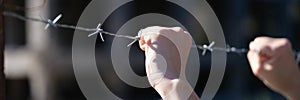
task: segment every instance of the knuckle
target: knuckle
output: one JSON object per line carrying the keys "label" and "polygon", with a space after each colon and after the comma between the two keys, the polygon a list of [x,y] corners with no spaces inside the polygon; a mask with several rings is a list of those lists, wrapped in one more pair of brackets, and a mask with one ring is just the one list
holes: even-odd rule
{"label": "knuckle", "polygon": [[264,43],[264,44],[269,42],[273,40],[274,38],[263,36],[255,38],[254,42],[260,43]]}
{"label": "knuckle", "polygon": [[278,41],[273,43],[275,44],[273,45],[276,45],[275,48],[277,51],[282,51],[280,52],[285,51],[286,51],[286,50],[291,48],[291,44],[289,40],[285,38],[281,38],[283,39],[278,39]]}
{"label": "knuckle", "polygon": [[180,27],[173,27],[172,29],[177,32],[182,32],[184,30]]}
{"label": "knuckle", "polygon": [[290,47],[291,45],[290,41],[288,39],[284,38],[282,40],[281,38],[282,46],[285,47]]}
{"label": "knuckle", "polygon": [[265,39],[265,37],[258,37],[254,39],[254,42],[258,42]]}

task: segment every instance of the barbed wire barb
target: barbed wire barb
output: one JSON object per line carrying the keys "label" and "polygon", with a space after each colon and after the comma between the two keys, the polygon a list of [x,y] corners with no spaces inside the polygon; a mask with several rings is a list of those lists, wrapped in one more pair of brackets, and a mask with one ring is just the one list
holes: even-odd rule
{"label": "barbed wire barb", "polygon": [[99,33],[100,37],[103,43],[104,41],[103,35],[101,31],[102,31],[104,30],[99,27],[101,27],[101,23],[99,23],[96,28],[97,30],[97,31],[88,35],[88,37],[90,37],[94,35]]}
{"label": "barbed wire barb", "polygon": [[[56,17],[55,17],[53,21],[50,19],[45,20],[42,16],[41,19],[36,18],[32,18],[24,16],[11,12],[4,12],[3,15],[12,17],[25,21],[32,21],[41,22],[46,24],[45,29],[46,29],[50,26],[52,26],[56,28],[62,28],[78,30],[82,31],[91,32],[93,32],[87,36],[89,37],[94,36],[94,35],[99,34],[102,41],[103,43],[104,41],[104,39],[103,34],[104,34],[120,38],[124,38],[133,40],[132,42],[127,45],[127,47],[129,47],[136,42],[141,39],[142,31],[143,29],[140,30],[137,36],[131,36],[114,34],[103,30],[103,29],[99,28],[101,27],[101,23],[98,24],[96,28],[88,28],[77,26],[72,25],[62,24],[57,23],[58,21],[62,16],[62,14],[60,14]],[[214,47],[215,43],[213,40],[209,45],[196,45],[192,47],[195,47],[202,50],[202,55],[205,55],[207,51],[213,52],[215,50],[223,51],[228,52],[242,53],[247,52],[246,49],[238,49],[233,47],[229,48],[226,48]]]}
{"label": "barbed wire barb", "polygon": [[47,23],[46,26],[45,25],[44,30],[47,30],[50,25],[54,26],[54,28],[56,23],[62,16],[62,14],[59,14],[53,21],[49,19],[46,21],[48,21],[48,25]]}
{"label": "barbed wire barb", "polygon": [[135,36],[135,38],[131,43],[126,46],[129,47],[133,44],[139,40],[140,40],[141,36],[143,33],[142,34],[143,29],[139,29],[141,30],[139,31],[137,36]]}
{"label": "barbed wire barb", "polygon": [[[22,16],[18,14],[11,12],[4,11],[3,14],[5,16],[13,17],[14,18],[25,21],[34,21],[39,22],[47,24],[46,25],[44,29],[48,29],[48,27],[52,26],[56,28],[63,28],[77,30],[89,32],[93,32],[89,34],[88,33],[88,37],[95,36],[93,35],[99,34],[102,41],[103,43],[104,41],[104,39],[103,34],[113,36],[119,38],[124,38],[133,40],[132,42],[127,45],[127,47],[129,47],[140,39],[142,35],[142,31],[143,29],[140,30],[137,36],[120,35],[108,32],[100,28],[101,27],[101,23],[98,24],[96,28],[89,28],[77,26],[72,25],[62,24],[57,23],[62,16],[62,14],[60,14],[53,19],[55,20],[47,19],[47,20],[40,16],[40,19],[36,18],[26,17],[27,16]],[[198,49],[202,50],[202,54],[203,56],[206,55],[207,51],[213,52],[214,51],[221,51],[229,53],[235,53],[240,54],[247,53],[248,51],[248,49],[242,48],[230,47],[229,45],[225,48],[220,47],[216,47],[214,41],[213,41],[208,45],[193,45],[192,47],[198,48]],[[296,59],[299,64],[300,61],[300,53],[298,52],[294,52],[296,56]],[[259,54],[259,51],[258,52]]]}
{"label": "barbed wire barb", "polygon": [[[11,12],[4,11],[2,14],[5,16],[7,16],[21,20],[26,21],[34,21],[39,22],[47,24],[46,25],[44,29],[46,30],[47,28],[51,26],[57,28],[61,28],[77,30],[89,32],[93,32],[87,36],[89,37],[94,36],[94,35],[99,34],[102,41],[103,43],[104,41],[103,34],[109,35],[112,36],[119,38],[124,38],[128,39],[133,40],[132,42],[127,45],[127,47],[129,47],[136,42],[141,39],[142,34],[144,35],[146,35],[142,33],[143,29],[142,29],[139,31],[137,36],[120,35],[108,32],[100,28],[101,27],[101,23],[98,24],[96,28],[89,28],[72,25],[62,24],[57,23],[62,16],[62,14],[59,14],[59,15],[55,17],[53,21],[50,19],[46,19],[41,16],[40,15],[40,19],[36,18],[33,18],[24,16]],[[230,47],[228,44],[225,48],[220,47],[216,47],[214,41],[213,41],[208,45],[193,45],[192,47],[198,48],[198,49],[202,50],[202,54],[203,56],[206,55],[207,51],[213,52],[214,51],[221,51],[229,53],[233,53],[242,54],[246,53],[250,50],[243,48]],[[295,51],[294,53],[297,59],[296,59],[299,64],[300,62],[300,52]],[[259,49],[257,52],[258,53],[260,53]]]}

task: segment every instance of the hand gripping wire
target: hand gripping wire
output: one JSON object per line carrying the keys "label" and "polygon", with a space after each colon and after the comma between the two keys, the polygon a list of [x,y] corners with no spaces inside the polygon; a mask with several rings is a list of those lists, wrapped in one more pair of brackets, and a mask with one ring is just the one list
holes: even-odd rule
{"label": "hand gripping wire", "polygon": [[[39,22],[47,24],[46,25],[44,29],[46,30],[47,28],[51,26],[57,28],[63,28],[77,30],[89,32],[93,32],[89,34],[88,37],[91,37],[97,34],[99,34],[102,41],[103,43],[104,41],[104,39],[103,34],[112,36],[120,38],[130,39],[133,40],[132,42],[127,45],[127,47],[129,47],[140,39],[142,34],[143,29],[140,30],[137,36],[133,36],[121,35],[116,34],[105,31],[104,30],[99,27],[101,27],[101,23],[98,24],[96,28],[88,28],[77,26],[72,25],[62,24],[57,23],[60,18],[61,20],[62,14],[60,14],[52,20],[50,19],[46,20],[42,18],[41,19],[22,16],[18,14],[11,12],[3,12],[3,15],[11,17],[25,21],[34,21]],[[225,48],[217,47],[216,48],[214,40],[208,45],[194,45],[191,47],[195,47],[201,50],[202,50],[202,54],[203,56],[206,55],[207,51],[211,52],[216,51],[223,51],[229,53],[235,53],[240,54],[247,53],[248,51],[248,49],[242,48],[230,47],[229,45]],[[299,64],[300,61],[300,52],[295,52],[296,59]],[[258,54],[261,51],[257,51]]]}

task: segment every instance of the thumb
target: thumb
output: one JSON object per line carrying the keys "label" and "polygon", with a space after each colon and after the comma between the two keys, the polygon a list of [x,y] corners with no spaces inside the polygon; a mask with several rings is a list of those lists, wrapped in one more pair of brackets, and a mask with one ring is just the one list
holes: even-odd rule
{"label": "thumb", "polygon": [[248,59],[249,62],[252,70],[254,74],[255,75],[261,78],[263,78],[261,77],[265,75],[261,75],[265,73],[265,71],[270,71],[272,68],[273,67],[268,64],[273,61],[272,56],[269,54],[273,54],[271,52],[267,53],[258,52],[254,50],[250,50],[247,55]]}

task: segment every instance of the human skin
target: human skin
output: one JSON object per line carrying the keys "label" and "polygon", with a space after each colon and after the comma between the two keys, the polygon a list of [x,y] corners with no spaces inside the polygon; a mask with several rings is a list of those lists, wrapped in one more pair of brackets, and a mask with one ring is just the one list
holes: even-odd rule
{"label": "human skin", "polygon": [[247,56],[253,72],[255,76],[257,76],[266,85],[270,88],[280,93],[290,100],[300,100],[300,73],[299,68],[294,58],[292,48],[290,43],[287,39],[283,38],[258,37],[253,41],[251,42],[249,46],[250,50]]}
{"label": "human skin", "polygon": [[[160,94],[163,99],[168,100],[183,100],[187,99],[192,100],[198,100],[199,98],[193,90],[193,89],[187,81],[185,77],[185,68],[186,62],[192,43],[192,39],[190,35],[182,29],[178,27],[171,27],[173,28],[153,26],[142,30],[142,36],[139,42],[141,50],[145,51],[146,61],[146,71],[148,79],[152,87]],[[267,86],[276,91],[284,95],[287,99],[292,100],[300,100],[300,73],[299,68],[293,56],[293,53],[290,42],[286,39],[282,38],[258,37],[253,41],[249,44],[250,49],[247,56],[253,72],[255,76],[262,80]]]}
{"label": "human skin", "polygon": [[185,74],[185,68],[190,49],[192,45],[192,37],[186,32],[182,29],[178,27],[174,27],[170,28],[165,27],[153,26],[142,30],[142,36],[139,42],[141,50],[145,51],[146,61],[146,71],[148,79],[152,87],[160,94],[163,99],[168,100],[184,100],[188,99],[191,100],[198,100],[198,97],[186,79]]}

